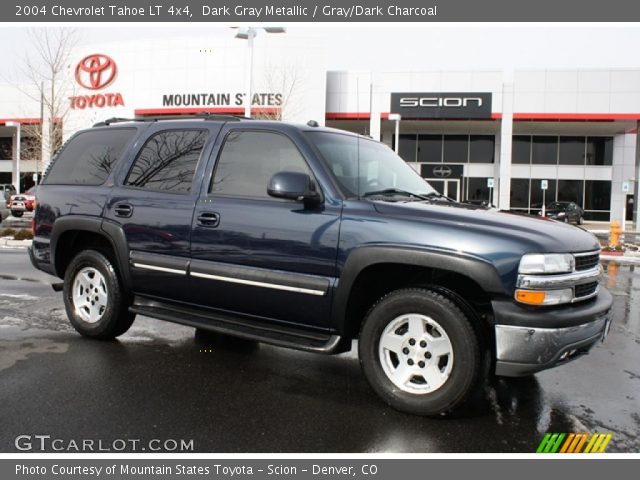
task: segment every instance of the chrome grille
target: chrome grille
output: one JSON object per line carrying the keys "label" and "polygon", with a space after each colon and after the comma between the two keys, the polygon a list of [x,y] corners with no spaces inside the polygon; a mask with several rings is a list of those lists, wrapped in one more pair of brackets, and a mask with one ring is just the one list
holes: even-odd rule
{"label": "chrome grille", "polygon": [[588,270],[593,268],[599,264],[599,252],[591,253],[584,254],[574,254],[575,260],[575,270],[578,271]]}
{"label": "chrome grille", "polygon": [[589,296],[593,295],[596,291],[598,286],[598,282],[592,282],[588,283],[582,284],[574,286],[574,298],[578,299]]}

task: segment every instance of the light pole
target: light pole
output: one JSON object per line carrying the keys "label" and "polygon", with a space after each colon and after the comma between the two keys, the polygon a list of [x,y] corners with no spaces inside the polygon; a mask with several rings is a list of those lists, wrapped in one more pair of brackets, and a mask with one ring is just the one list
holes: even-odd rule
{"label": "light pole", "polygon": [[394,144],[396,154],[399,154],[399,129],[401,118],[402,118],[400,114],[396,113],[390,113],[388,117],[389,120],[394,121],[395,121],[395,146]]}
{"label": "light pole", "polygon": [[16,129],[13,145],[13,153],[15,164],[14,170],[15,174],[15,181],[16,193],[21,193],[20,178],[20,164],[21,142],[21,122],[9,121],[5,123],[5,126],[10,127],[15,127]]}
{"label": "light pole", "polygon": [[243,39],[248,41],[249,55],[249,66],[245,82],[247,95],[245,99],[245,117],[251,118],[251,111],[253,91],[253,56],[254,38],[256,37],[259,30],[263,30],[267,33],[285,33],[286,29],[282,27],[246,27],[244,28],[240,28],[235,38]]}

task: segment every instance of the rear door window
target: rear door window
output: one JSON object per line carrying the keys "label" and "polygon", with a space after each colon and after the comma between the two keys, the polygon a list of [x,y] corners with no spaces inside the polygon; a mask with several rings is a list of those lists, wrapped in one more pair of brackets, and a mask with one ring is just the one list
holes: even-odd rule
{"label": "rear door window", "polygon": [[125,185],[150,190],[185,194],[190,192],[196,168],[208,135],[208,130],[197,130],[172,130],[159,132],[149,138],[138,155],[128,175]]}
{"label": "rear door window", "polygon": [[43,183],[51,185],[100,185],[104,183],[124,152],[125,148],[136,133],[136,128],[115,128],[111,129],[94,130],[83,132],[73,137],[56,158]]}

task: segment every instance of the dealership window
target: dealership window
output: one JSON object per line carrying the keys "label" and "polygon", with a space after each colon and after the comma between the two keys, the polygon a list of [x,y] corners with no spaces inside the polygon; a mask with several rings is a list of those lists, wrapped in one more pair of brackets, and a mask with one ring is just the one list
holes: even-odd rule
{"label": "dealership window", "polygon": [[426,163],[437,163],[442,161],[442,135],[418,135],[418,161]]}
{"label": "dealership window", "polygon": [[557,193],[557,200],[560,201],[570,202],[574,202],[582,206],[583,204],[583,180],[558,180]]}
{"label": "dealership window", "polygon": [[[544,201],[546,205],[555,201],[575,202],[585,210],[584,217],[587,220],[607,221],[610,217],[611,189],[611,182],[607,181],[577,180],[561,180],[549,179]],[[539,212],[543,203],[540,179],[511,179],[511,209],[526,211],[534,215]],[[530,200],[528,205],[525,198],[529,195]],[[530,185],[530,193],[527,194]]]}
{"label": "dealership window", "polygon": [[467,183],[467,194],[466,198],[469,200],[476,200],[491,201],[490,196],[490,190],[487,185],[487,177],[469,177],[466,179]]}
{"label": "dealership window", "polygon": [[[544,193],[541,187],[542,187],[542,179],[531,179],[530,206],[530,213],[535,214],[542,208],[543,203],[548,204],[556,200],[556,187],[557,183],[555,179],[551,179],[547,180],[547,189]],[[542,201],[544,196],[544,202]]]}
{"label": "dealership window", "polygon": [[585,183],[585,201],[584,208],[587,210],[609,210],[611,195],[611,182],[607,181],[595,181],[587,180]]}
{"label": "dealership window", "polygon": [[12,145],[13,146],[12,137],[0,137],[0,160],[11,160],[13,156]]}
{"label": "dealership window", "polygon": [[[311,174],[307,164],[295,145],[290,139],[281,134],[263,131],[236,131],[230,133],[225,140],[221,153],[218,159],[210,190],[212,194],[246,197],[270,198],[267,193],[268,182],[273,175],[281,171],[291,171]],[[355,172],[340,172],[345,176],[353,176]]]}
{"label": "dealership window", "polygon": [[[416,162],[417,136],[414,134],[401,134],[398,153],[400,157],[404,160],[408,162]],[[395,135],[393,148],[395,149]]]}
{"label": "dealership window", "polygon": [[531,158],[532,164],[557,164],[558,152],[558,137],[554,136],[532,136],[532,153]]}
{"label": "dealership window", "polygon": [[400,134],[399,154],[406,162],[438,163],[442,162],[449,163],[495,163],[495,135],[453,135],[431,134]]}
{"label": "dealership window", "polygon": [[512,139],[512,164],[549,164],[572,165],[584,165],[591,166],[596,165],[611,166],[613,159],[613,137],[553,136],[542,136],[514,135]]}
{"label": "dealership window", "polygon": [[208,130],[172,130],[158,133],[154,135],[147,141],[137,157],[129,173],[125,185],[157,191],[162,191],[174,193],[188,193],[191,187],[197,164],[208,134]]}
{"label": "dealership window", "polygon": [[465,163],[468,161],[469,139],[469,135],[444,135],[443,150],[443,159],[444,163]]}
{"label": "dealership window", "polygon": [[134,135],[136,130],[131,128],[114,128],[107,130],[87,131],[74,136],[55,159],[47,175],[44,183],[48,184],[69,185],[100,185],[104,183],[127,145]]}
{"label": "dealership window", "polygon": [[585,165],[585,147],[586,149],[585,137],[578,137],[567,136],[563,137],[559,137],[559,164],[564,165]]}
{"label": "dealership window", "polygon": [[586,165],[596,165],[611,166],[613,162],[613,137],[587,137],[586,144]]}
{"label": "dealership window", "polygon": [[518,135],[512,137],[512,163],[517,164],[530,164],[531,160],[531,136]]}
{"label": "dealership window", "polygon": [[529,206],[529,201],[530,179],[511,179],[511,187],[510,200],[511,208],[516,209],[524,209],[528,210]]}
{"label": "dealership window", "polygon": [[494,163],[495,143],[495,137],[492,135],[470,135],[469,158],[469,163]]}

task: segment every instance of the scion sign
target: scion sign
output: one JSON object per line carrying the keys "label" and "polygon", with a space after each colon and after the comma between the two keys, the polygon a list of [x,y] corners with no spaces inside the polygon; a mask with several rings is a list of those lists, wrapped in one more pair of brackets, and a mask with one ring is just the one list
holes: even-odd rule
{"label": "scion sign", "polygon": [[402,118],[412,118],[427,119],[431,118],[446,119],[482,119],[491,118],[492,100],[492,93],[466,92],[441,93],[427,92],[410,92],[408,93],[392,93],[390,112],[402,114]]}

